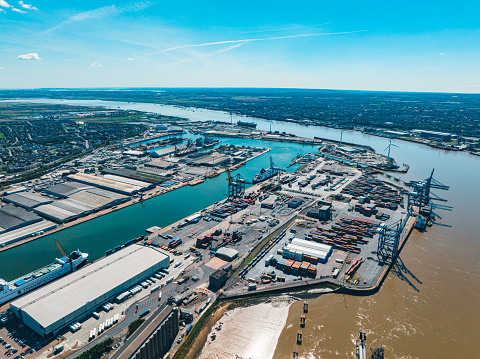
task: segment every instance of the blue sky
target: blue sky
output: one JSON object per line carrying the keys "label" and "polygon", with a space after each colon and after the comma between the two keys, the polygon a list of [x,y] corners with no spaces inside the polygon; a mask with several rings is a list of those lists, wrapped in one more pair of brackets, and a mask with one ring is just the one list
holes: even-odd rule
{"label": "blue sky", "polygon": [[0,88],[77,87],[271,87],[403,91],[462,92],[480,93],[480,2],[412,1],[395,2],[377,1],[223,1],[92,1],[0,0]]}

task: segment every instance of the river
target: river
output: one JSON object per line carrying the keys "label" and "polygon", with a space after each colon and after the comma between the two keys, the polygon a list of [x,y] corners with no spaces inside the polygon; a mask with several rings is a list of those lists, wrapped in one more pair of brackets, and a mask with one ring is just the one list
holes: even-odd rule
{"label": "river", "polygon": [[[361,327],[367,331],[367,347],[386,346],[386,358],[479,358],[480,318],[480,243],[479,239],[480,193],[480,158],[463,152],[448,152],[409,142],[392,140],[399,147],[393,149],[391,154],[398,164],[407,163],[411,166],[408,174],[396,176],[406,180],[427,178],[434,167],[436,179],[452,188],[448,192],[433,191],[447,200],[453,211],[437,211],[442,218],[425,233],[414,232],[406,244],[400,256],[405,277],[390,273],[378,294],[366,297],[327,295],[311,300],[300,356],[307,358],[354,358],[354,341]],[[79,248],[90,253],[92,260],[102,255],[106,250],[144,233],[144,229],[154,225],[165,226],[226,196],[225,174],[194,187],[186,187],[146,201],[143,205],[135,205],[54,234],[67,250]],[[0,254],[0,277],[10,279],[49,263],[57,254],[51,235]],[[184,109],[156,104],[71,100],[38,100],[36,102],[96,106],[144,111],[199,120],[213,120],[229,121],[227,113],[204,110]],[[310,146],[250,140],[221,139],[226,142],[274,148],[271,153],[276,164],[285,168],[298,153],[312,151]],[[301,302],[292,304],[287,323],[279,339],[274,358],[291,358],[299,321]],[[340,140],[340,130],[277,122],[272,129],[311,138],[316,136]],[[379,152],[384,154],[388,139],[345,131],[342,140],[371,146]],[[250,179],[258,169],[269,164],[268,154],[251,161],[237,172]],[[268,130],[270,121],[238,116],[243,120],[257,122],[258,128]]]}

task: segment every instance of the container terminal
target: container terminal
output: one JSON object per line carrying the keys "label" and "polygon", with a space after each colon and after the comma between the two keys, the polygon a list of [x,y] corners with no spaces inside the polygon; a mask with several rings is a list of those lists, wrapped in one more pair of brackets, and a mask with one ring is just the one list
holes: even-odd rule
{"label": "container terminal", "polygon": [[[265,294],[287,293],[326,285],[331,291],[367,294],[377,291],[389,269],[414,227],[422,229],[432,220],[431,188],[449,189],[433,179],[433,173],[425,180],[406,184],[389,175],[374,169],[312,153],[297,159],[303,166],[294,173],[281,172],[255,185],[238,175],[233,177],[228,170],[228,198],[164,228],[150,227],[148,234],[105,252],[105,257],[11,302],[8,309],[0,314],[5,325],[0,333],[24,333],[35,356],[50,357],[61,354],[75,357],[108,337],[114,340],[112,347],[101,354],[122,358],[158,357],[175,352],[203,314],[217,300],[228,300]],[[126,338],[127,326],[139,317],[147,320],[136,335]],[[79,181],[65,184],[79,183],[65,191],[88,187],[102,188]]]}

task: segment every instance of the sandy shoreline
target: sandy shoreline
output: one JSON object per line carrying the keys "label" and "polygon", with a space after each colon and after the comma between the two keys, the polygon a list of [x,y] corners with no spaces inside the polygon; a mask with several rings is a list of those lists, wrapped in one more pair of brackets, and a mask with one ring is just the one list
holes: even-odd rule
{"label": "sandy shoreline", "polygon": [[[270,302],[257,304],[252,306],[244,307],[239,307],[226,312],[214,326],[208,336],[208,338],[200,354],[197,358],[204,359],[249,358],[252,359],[268,359],[272,358],[276,347],[278,339],[286,323],[289,312],[289,307],[293,301],[289,298],[275,298]],[[212,340],[212,333],[216,334],[216,338]]]}

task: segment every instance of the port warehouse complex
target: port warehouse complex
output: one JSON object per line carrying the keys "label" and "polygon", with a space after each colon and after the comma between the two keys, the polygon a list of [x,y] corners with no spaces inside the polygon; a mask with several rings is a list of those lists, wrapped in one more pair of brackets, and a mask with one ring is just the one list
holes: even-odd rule
{"label": "port warehouse complex", "polygon": [[26,191],[25,187],[20,187],[4,194],[2,201],[7,204],[0,208],[0,246],[5,246],[28,237],[42,234],[46,231],[56,228],[58,224],[69,222],[106,208],[128,201],[136,193],[154,188],[155,184],[110,174],[106,174],[102,177],[81,173],[66,177],[71,181],[54,185],[43,190],[43,195]]}
{"label": "port warehouse complex", "polygon": [[156,248],[136,244],[132,244],[104,258],[74,272],[54,282],[44,286],[10,303],[11,311],[27,326],[43,337],[57,334],[64,328],[73,322],[84,319],[95,311],[97,307],[115,298],[119,293],[124,292],[150,277],[156,272],[170,265],[170,257]]}

